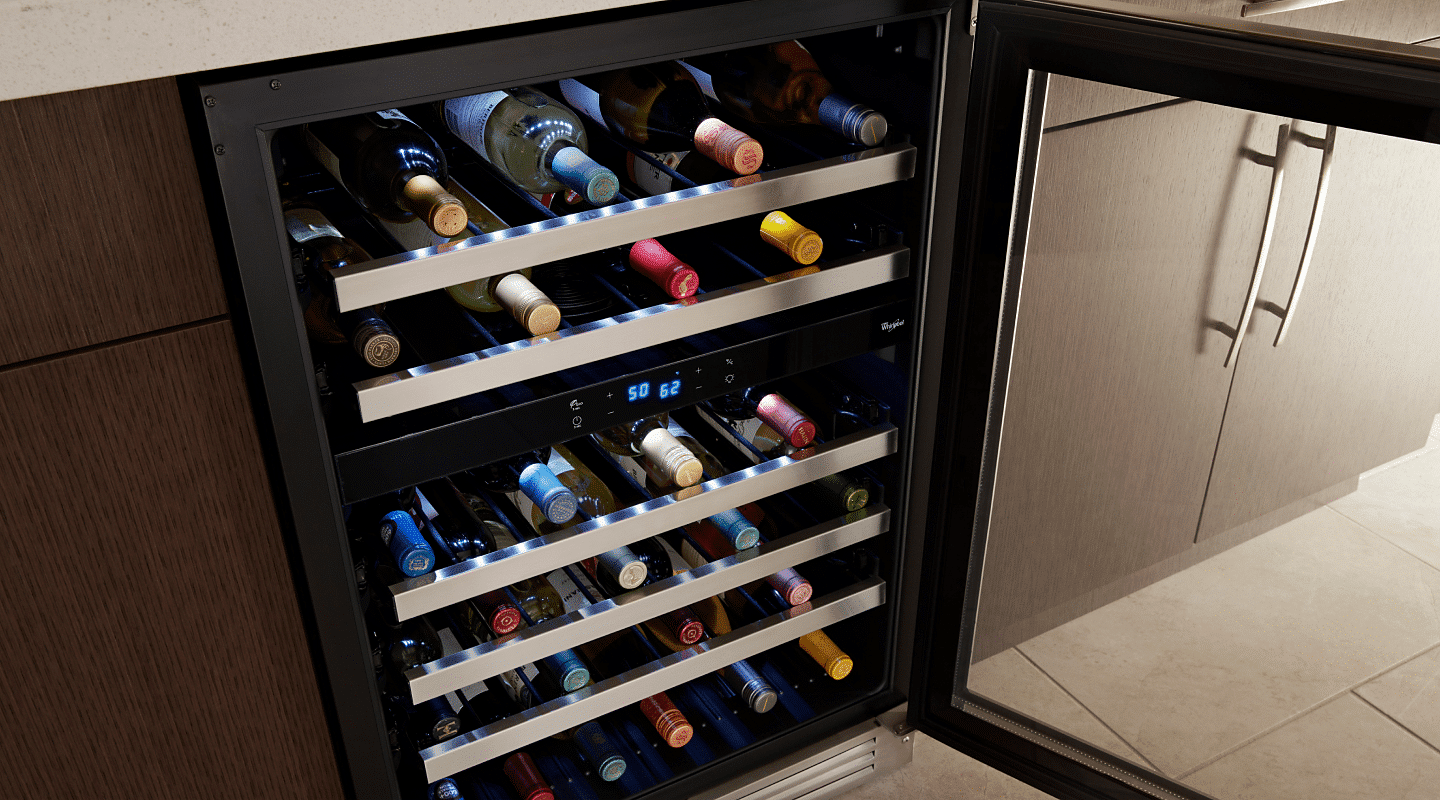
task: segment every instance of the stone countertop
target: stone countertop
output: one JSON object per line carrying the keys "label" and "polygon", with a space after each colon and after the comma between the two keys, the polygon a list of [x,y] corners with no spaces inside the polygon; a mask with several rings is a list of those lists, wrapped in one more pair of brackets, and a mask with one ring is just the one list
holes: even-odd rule
{"label": "stone countertop", "polygon": [[[216,0],[0,0],[0,100],[8,100],[357,47],[632,5],[656,0],[456,0],[450,4],[418,3],[401,0],[241,0],[221,3]],[[443,19],[435,9],[448,7]]]}

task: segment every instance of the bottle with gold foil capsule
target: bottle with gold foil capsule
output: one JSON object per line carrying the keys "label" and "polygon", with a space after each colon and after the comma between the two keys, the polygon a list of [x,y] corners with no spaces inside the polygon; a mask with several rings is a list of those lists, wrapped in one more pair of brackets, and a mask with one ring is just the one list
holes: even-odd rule
{"label": "bottle with gold foil capsule", "polygon": [[[581,651],[604,677],[613,677],[645,664],[650,660],[643,648],[630,634],[620,633],[582,644]],[[662,740],[671,748],[682,748],[693,738],[694,728],[684,714],[663,691],[639,701],[637,707]]]}
{"label": "bottle with gold foil capsule", "polygon": [[632,269],[648,278],[674,299],[682,299],[693,296],[699,288],[699,277],[694,269],[677,258],[655,239],[645,239],[631,245],[626,257],[626,262]]}
{"label": "bottle with gold foil capsule", "polygon": [[[392,366],[400,355],[400,339],[382,315],[383,306],[373,306],[342,313],[337,311],[334,296],[327,279],[322,277],[323,285],[313,288],[305,305],[304,317],[307,329],[312,338],[327,344],[348,345],[371,367],[381,369]],[[370,255],[359,245],[341,234],[319,209],[296,204],[286,204],[285,223],[288,235],[303,251],[307,260],[307,271],[322,276],[347,266],[370,260]]]}
{"label": "bottle with gold foil capsule", "polygon": [[823,241],[816,232],[800,224],[783,211],[775,211],[763,217],[760,228],[760,236],[763,241],[778,249],[799,264],[810,265],[819,259],[823,250]]}
{"label": "bottle with gold foil capsule", "polygon": [[560,88],[567,102],[585,116],[650,152],[697,150],[720,165],[740,175],[748,175],[757,171],[763,161],[763,149],[758,141],[714,117],[701,90],[689,72],[674,61],[663,64],[640,66],[560,81]]}
{"label": "bottle with gold foil capsule", "polygon": [[669,418],[665,413],[610,428],[591,435],[607,451],[617,455],[632,458],[641,457],[663,477],[665,483],[683,487],[694,486],[703,477],[703,466],[693,453],[676,439],[668,430]]}
{"label": "bottle with gold foil capsule", "polygon": [[[839,647],[823,629],[814,631],[801,637],[796,643],[801,651],[806,655],[832,679],[839,680],[849,675],[854,667],[853,659]],[[748,598],[736,596],[736,592],[729,593],[726,602],[746,619],[755,619],[766,613],[772,614],[787,611],[787,606],[777,594],[769,591],[749,593]]]}
{"label": "bottle with gold foil capsule", "polygon": [[[680,539],[680,555],[693,568],[734,555],[737,551],[730,539],[707,519],[683,527],[688,537]],[[772,587],[789,605],[794,606],[807,602],[813,594],[812,584],[792,568],[787,567],[765,578],[765,583]],[[768,523],[763,510],[756,503],[742,505],[738,510],[752,525],[759,527]]]}
{"label": "bottle with gold foil capsule", "polygon": [[310,150],[324,168],[373,216],[403,222],[417,216],[433,231],[443,236],[454,236],[465,229],[467,220],[464,206],[444,189],[448,168],[443,151],[430,135],[398,110],[391,109],[309,123],[304,126],[304,137]]}
{"label": "bottle with gold foil capsule", "polygon": [[872,109],[841,96],[821,71],[813,56],[796,40],[687,58],[684,64],[708,96],[719,102],[724,109],[746,120],[767,125],[821,125],[851,141],[870,147],[878,145],[889,130],[885,117]]}

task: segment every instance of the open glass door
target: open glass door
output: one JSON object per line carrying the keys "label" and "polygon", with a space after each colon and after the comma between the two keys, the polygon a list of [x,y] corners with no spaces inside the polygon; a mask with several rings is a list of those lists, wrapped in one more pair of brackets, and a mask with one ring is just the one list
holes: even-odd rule
{"label": "open glass door", "polygon": [[928,540],[912,715],[925,732],[1061,797],[1408,800],[1434,796],[1440,783],[1440,279],[1440,52],[1107,3],[980,2],[961,184],[951,322],[945,333]]}

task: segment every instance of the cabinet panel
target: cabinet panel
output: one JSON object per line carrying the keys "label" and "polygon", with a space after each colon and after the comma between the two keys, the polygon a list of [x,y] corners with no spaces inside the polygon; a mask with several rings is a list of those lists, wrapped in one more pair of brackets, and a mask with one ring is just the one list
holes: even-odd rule
{"label": "cabinet panel", "polygon": [[13,566],[0,588],[0,637],[13,644],[0,654],[0,729],[9,732],[0,756],[8,796],[38,798],[93,796],[124,797],[342,797],[334,755],[229,323],[218,322],[0,372],[7,413],[0,415],[0,478],[7,488],[0,500]]}
{"label": "cabinet panel", "polygon": [[1230,339],[1217,325],[1238,320],[1258,246],[1272,170],[1239,155],[1244,148],[1273,154],[1279,120],[1202,103],[1185,103],[1042,136],[986,552],[974,658],[981,659],[1034,632],[1027,620],[1192,546],[1232,374],[1223,364]]}
{"label": "cabinet panel", "polygon": [[227,308],[197,172],[174,81],[156,80],[0,103],[0,179],[10,190],[0,227],[6,269],[0,272],[0,364],[8,364],[221,315]]}
{"label": "cabinet panel", "polygon": [[[1433,236],[1434,219],[1440,218],[1440,187],[1432,178],[1440,169],[1440,146],[1341,129],[1338,134],[1331,183],[1313,258],[1285,341],[1274,347],[1279,318],[1263,310],[1267,303],[1283,309],[1289,300],[1314,193],[1320,158],[1318,151],[1293,145],[1294,183],[1287,187],[1287,223],[1276,235],[1285,246],[1276,248],[1239,362],[1199,534],[1205,539],[1425,445],[1440,398],[1440,254]],[[1319,135],[1323,127],[1302,122],[1302,130]]]}

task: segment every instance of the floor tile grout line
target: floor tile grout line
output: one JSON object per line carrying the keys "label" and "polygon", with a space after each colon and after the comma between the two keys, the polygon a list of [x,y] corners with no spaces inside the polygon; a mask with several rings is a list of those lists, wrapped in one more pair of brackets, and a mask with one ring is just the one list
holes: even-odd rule
{"label": "floor tile grout line", "polygon": [[1415,560],[1432,570],[1440,573],[1440,568],[1418,556],[1362,522],[1354,519],[1340,510],[1328,504],[1321,507],[1330,510],[1344,519],[1354,524],[1410,558]]}
{"label": "floor tile grout line", "polygon": [[1270,727],[1234,745],[1178,775],[1173,779],[1180,781],[1207,767],[1291,723],[1327,705],[1388,673],[1425,655],[1440,647],[1440,641],[1427,646],[1418,652],[1375,672],[1344,689],[1305,708]]}
{"label": "floor tile grout line", "polygon": [[1433,744],[1411,729],[1398,719],[1394,717],[1366,698],[1358,693],[1358,691],[1352,690],[1351,694],[1399,728],[1405,733],[1419,741],[1425,746],[1440,755],[1440,746]]}
{"label": "floor tile grout line", "polygon": [[1143,761],[1146,766],[1158,774],[1165,775],[1163,771],[1146,757],[1138,748],[1107,723],[1097,714],[1059,682],[1055,677],[1051,675],[1036,662],[1016,646],[1014,651],[1050,681],[1064,694],[1071,699],[1087,713],[1120,741],[1128,747]]}

